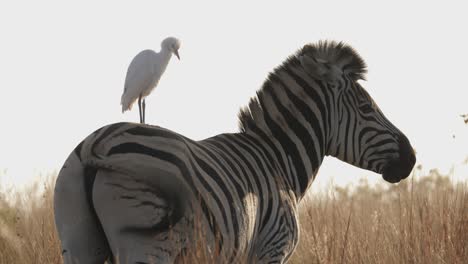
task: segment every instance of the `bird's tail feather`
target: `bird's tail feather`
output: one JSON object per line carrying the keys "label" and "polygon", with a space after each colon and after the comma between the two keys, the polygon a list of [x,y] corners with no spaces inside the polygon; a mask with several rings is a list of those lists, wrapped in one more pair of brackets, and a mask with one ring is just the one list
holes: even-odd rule
{"label": "bird's tail feather", "polygon": [[122,113],[123,113],[128,110],[131,110],[132,106],[135,101],[135,99],[131,100],[133,99],[130,98],[124,93],[121,98]]}

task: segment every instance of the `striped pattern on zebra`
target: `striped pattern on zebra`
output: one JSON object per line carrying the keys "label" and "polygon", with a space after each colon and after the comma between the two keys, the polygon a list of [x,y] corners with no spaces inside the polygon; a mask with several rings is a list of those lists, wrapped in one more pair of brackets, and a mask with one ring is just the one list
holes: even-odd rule
{"label": "striped pattern on zebra", "polygon": [[65,263],[101,263],[110,258],[119,263],[173,263],[193,244],[195,211],[199,210],[204,234],[209,247],[216,246],[223,258],[230,263],[285,263],[291,255],[298,241],[298,205],[312,182],[325,156],[330,155],[356,166],[382,174],[386,181],[394,183],[406,178],[414,166],[415,156],[408,139],[384,115],[358,81],[365,78],[366,68],[364,62],[350,46],[334,42],[321,42],[304,46],[271,73],[257,94],[239,114],[240,132],[218,135],[198,142],[163,127],[130,123],[111,124],[94,132],[78,145],[68,158],[58,176],[55,192],[55,215]]}

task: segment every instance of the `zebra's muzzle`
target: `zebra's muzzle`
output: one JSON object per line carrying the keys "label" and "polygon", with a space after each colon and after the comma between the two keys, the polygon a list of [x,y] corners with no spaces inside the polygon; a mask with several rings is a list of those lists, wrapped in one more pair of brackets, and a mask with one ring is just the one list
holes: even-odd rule
{"label": "zebra's muzzle", "polygon": [[382,175],[384,180],[391,183],[396,183],[409,176],[415,164],[416,160],[415,154],[413,149],[406,136],[401,136],[399,142],[399,158],[390,161],[385,167]]}

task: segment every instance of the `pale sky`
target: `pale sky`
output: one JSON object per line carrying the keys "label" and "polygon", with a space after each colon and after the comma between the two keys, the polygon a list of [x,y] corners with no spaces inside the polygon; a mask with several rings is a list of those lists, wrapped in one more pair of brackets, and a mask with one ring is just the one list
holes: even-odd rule
{"label": "pale sky", "polygon": [[[343,41],[354,47],[368,63],[368,81],[362,83],[388,118],[407,135],[417,152],[418,163],[425,169],[440,168],[444,171],[455,164],[458,177],[468,178],[467,165],[461,165],[468,156],[468,127],[459,115],[468,112],[468,91],[467,76],[468,46],[466,1],[353,1],[287,2],[275,4],[270,1],[249,1],[226,4],[219,1],[194,1],[178,4],[158,3],[151,1],[1,1],[0,6],[0,113],[2,125],[0,132],[0,181],[9,179],[19,183],[30,182],[35,175],[60,168],[67,156],[82,139],[101,126],[118,121],[138,121],[138,109],[122,114],[119,104],[127,68],[132,58],[144,48],[159,51],[161,40],[170,35],[181,38],[180,62],[173,58],[155,92],[147,98],[147,123],[162,126],[194,139],[202,139],[220,133],[237,131],[237,113],[261,85],[268,72],[306,43],[326,39]],[[319,172],[318,180],[324,182],[335,176],[334,183],[352,182],[362,176],[383,182],[380,176],[328,158]]]}

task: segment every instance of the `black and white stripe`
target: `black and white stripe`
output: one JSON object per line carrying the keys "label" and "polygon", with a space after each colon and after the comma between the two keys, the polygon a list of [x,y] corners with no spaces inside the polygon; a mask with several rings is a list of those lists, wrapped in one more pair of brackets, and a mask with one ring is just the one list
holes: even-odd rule
{"label": "black and white stripe", "polygon": [[[198,208],[208,244],[215,246],[228,263],[242,261],[265,263],[283,263],[290,257],[298,241],[297,206],[312,182],[325,156],[330,155],[357,166],[383,174],[386,181],[395,182],[407,177],[414,163],[414,154],[406,137],[387,120],[357,80],[365,78],[365,64],[353,49],[341,43],[321,42],[314,45],[307,45],[292,56],[270,74],[255,98],[239,113],[240,133],[222,134],[200,141],[193,140],[161,127],[129,123],[117,123],[102,128],[89,136],[75,149],[59,175],[55,197],[56,223],[65,253],[64,258],[66,263],[74,259],[86,259],[83,253],[101,249],[93,260],[98,262],[112,255],[127,263],[173,262],[184,248],[190,248],[195,229],[193,217]],[[102,226],[103,231],[87,236],[88,242],[83,239],[88,229],[98,229]],[[69,214],[86,219],[81,225],[70,220]],[[71,213],[67,206],[87,209]],[[78,185],[85,193],[69,192]],[[86,179],[86,184],[69,178],[80,177]],[[74,197],[87,194],[89,199]]]}

